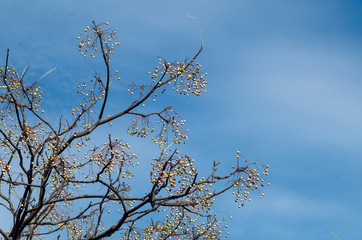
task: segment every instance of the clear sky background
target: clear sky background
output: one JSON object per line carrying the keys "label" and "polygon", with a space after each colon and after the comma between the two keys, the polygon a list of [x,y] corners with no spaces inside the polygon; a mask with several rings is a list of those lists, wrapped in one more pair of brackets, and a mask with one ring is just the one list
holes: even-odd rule
{"label": "clear sky background", "polygon": [[[255,200],[242,209],[233,204],[232,195],[227,194],[218,199],[217,209],[233,216],[233,220],[228,222],[231,240],[275,240],[335,239],[330,232],[335,232],[342,240],[362,239],[362,139],[362,2],[326,0],[316,1],[259,0],[217,1],[212,0],[166,1],[67,0],[59,1],[32,0],[1,1],[0,64],[4,64],[6,48],[10,48],[12,64],[21,68],[27,64],[31,65],[28,80],[35,80],[54,67],[58,68],[40,82],[46,91],[45,98],[49,116],[57,119],[57,114],[70,109],[76,103],[70,97],[78,80],[85,80],[93,74],[95,69],[102,69],[97,63],[82,59],[77,50],[77,37],[92,20],[99,22],[108,21],[117,30],[120,43],[112,63],[119,71],[123,82],[142,80],[157,62],[157,55],[172,60],[182,60],[198,51],[200,40],[197,24],[186,15],[198,16],[201,24],[205,49],[199,60],[208,75],[207,95],[186,98],[171,94],[167,99],[187,121],[190,132],[187,152],[202,166],[209,166],[214,159],[228,166],[234,161],[237,149],[251,161],[260,159],[270,166],[270,177],[271,187],[265,190],[265,196],[261,201],[255,194]],[[119,99],[125,98],[122,92],[128,87],[120,85]],[[117,95],[113,95],[113,100],[117,101]]]}

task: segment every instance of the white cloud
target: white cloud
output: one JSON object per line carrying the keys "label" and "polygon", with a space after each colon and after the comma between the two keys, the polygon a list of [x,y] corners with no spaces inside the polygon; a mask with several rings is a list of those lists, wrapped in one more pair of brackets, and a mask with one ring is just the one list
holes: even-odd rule
{"label": "white cloud", "polygon": [[331,146],[344,148],[353,147],[360,147],[362,143],[358,140],[362,133],[362,113],[361,109],[362,103],[362,85],[360,81],[362,74],[360,67],[362,59],[355,54],[353,46],[344,49],[334,50],[333,45],[319,46],[308,45],[302,46],[274,42],[264,46],[259,43],[239,56],[235,56],[239,62],[240,68],[232,72],[229,79],[234,79],[230,83],[228,98],[221,94],[216,101],[222,101],[221,106],[226,107],[229,114],[226,126],[234,126],[238,123],[248,127],[246,131],[257,133],[262,132],[260,136],[279,137],[313,143],[318,143],[322,142]]}

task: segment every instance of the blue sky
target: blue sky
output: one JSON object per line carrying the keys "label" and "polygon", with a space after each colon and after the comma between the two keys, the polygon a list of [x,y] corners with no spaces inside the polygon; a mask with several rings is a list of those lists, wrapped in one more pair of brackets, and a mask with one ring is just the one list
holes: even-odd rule
{"label": "blue sky", "polygon": [[232,215],[234,220],[229,223],[230,239],[256,240],[275,239],[281,240],[300,239],[335,239],[330,232],[335,232],[342,240],[362,238],[362,147],[362,44],[362,1],[320,1],[249,1],[197,1],[124,1],[106,0],[101,2],[92,0],[69,1],[3,1],[0,17],[0,57],[3,65],[7,47],[11,49],[11,62],[18,67],[30,66],[29,79],[37,79],[52,68],[58,68],[41,82],[48,91],[46,95],[48,111],[53,116],[72,107],[76,103],[68,96],[74,90],[76,80],[88,78],[96,69],[101,69],[97,63],[83,60],[77,50],[77,37],[92,20],[99,22],[109,21],[118,32],[120,45],[112,62],[124,81],[142,79],[157,62],[157,55],[172,60],[180,60],[197,52],[200,42],[197,24],[186,15],[196,16],[200,19],[205,49],[199,60],[208,75],[207,95],[185,98],[170,94],[168,100],[187,121],[190,132],[187,152],[204,167],[215,159],[227,165],[234,160],[236,149],[250,160],[261,160],[270,166],[270,188],[266,189],[263,200],[255,198],[253,202],[240,210],[233,203],[231,194],[219,198],[217,209]]}

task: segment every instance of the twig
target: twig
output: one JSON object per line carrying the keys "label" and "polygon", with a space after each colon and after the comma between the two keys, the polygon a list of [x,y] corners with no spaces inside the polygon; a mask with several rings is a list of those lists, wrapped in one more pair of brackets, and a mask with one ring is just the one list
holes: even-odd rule
{"label": "twig", "polygon": [[340,240],[340,239],[335,233],[331,232],[338,240]]}

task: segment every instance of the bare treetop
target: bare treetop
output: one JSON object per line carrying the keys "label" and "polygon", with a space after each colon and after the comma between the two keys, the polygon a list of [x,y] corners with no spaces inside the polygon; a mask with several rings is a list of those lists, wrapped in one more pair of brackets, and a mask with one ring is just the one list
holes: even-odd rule
{"label": "bare treetop", "polygon": [[[250,200],[250,190],[255,190],[262,199],[261,187],[269,184],[262,178],[268,174],[267,166],[242,160],[239,150],[236,154],[235,166],[226,175],[218,174],[219,162],[210,162],[210,174],[203,177],[199,176],[194,160],[189,155],[178,152],[177,145],[186,143],[188,139],[185,121],[171,106],[166,106],[158,111],[152,112],[146,108],[156,101],[158,95],[170,89],[186,96],[193,94],[197,96],[205,92],[207,74],[201,71],[201,65],[195,61],[203,49],[202,45],[193,57],[177,62],[170,62],[161,57],[153,72],[149,72],[150,77],[147,84],[140,85],[129,83],[127,93],[132,101],[114,114],[110,114],[107,109],[112,80],[119,79],[116,71],[111,70],[111,56],[118,43],[116,38],[117,32],[106,23],[97,24],[93,21],[91,25],[85,28],[84,36],[78,37],[80,54],[85,57],[101,56],[104,66],[104,74],[95,73],[89,81],[78,83],[78,92],[82,96],[82,101],[72,109],[72,118],[66,119],[59,115],[59,121],[55,123],[46,119],[42,105],[42,91],[38,81],[29,82],[25,80],[26,70],[21,74],[9,63],[10,54],[8,49],[4,66],[0,68],[1,79],[0,90],[1,107],[0,124],[1,143],[0,160],[0,208],[12,216],[10,229],[0,226],[1,239],[11,240],[20,239],[100,239],[108,237],[131,239],[217,239],[227,236],[226,226],[222,222],[225,218],[215,212],[213,206],[217,196],[229,190],[235,195],[235,201],[240,207]],[[97,146],[90,140],[95,130],[105,124],[111,124],[119,118],[132,118],[129,126],[124,128],[131,136],[147,138],[154,142],[159,154],[152,159],[142,159],[143,162],[149,162],[149,170],[148,182],[140,185],[134,173],[139,161],[137,155],[126,141],[109,134],[104,144]],[[127,84],[122,81],[116,84]]]}

